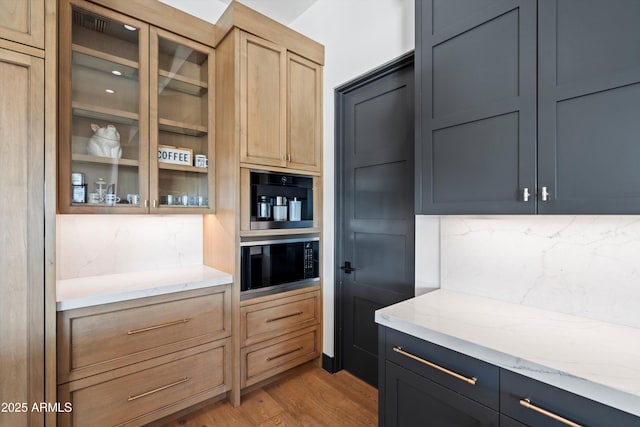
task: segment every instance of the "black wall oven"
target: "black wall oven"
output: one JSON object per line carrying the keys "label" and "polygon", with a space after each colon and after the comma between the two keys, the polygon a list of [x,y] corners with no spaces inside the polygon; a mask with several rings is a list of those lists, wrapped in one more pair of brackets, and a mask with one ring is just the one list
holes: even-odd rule
{"label": "black wall oven", "polygon": [[264,241],[241,242],[241,291],[249,291],[258,289],[273,288],[280,286],[315,281],[319,281],[319,237],[313,238],[283,239]]}

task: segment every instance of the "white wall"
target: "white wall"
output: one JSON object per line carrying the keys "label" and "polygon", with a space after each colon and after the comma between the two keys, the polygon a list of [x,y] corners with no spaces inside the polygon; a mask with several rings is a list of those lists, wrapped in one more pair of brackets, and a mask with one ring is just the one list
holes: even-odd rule
{"label": "white wall", "polygon": [[330,356],[334,355],[334,264],[334,144],[334,89],[346,82],[413,49],[414,45],[414,0],[319,0],[289,26],[293,29],[325,45],[324,90],[324,171],[324,243],[323,247],[324,253],[323,277],[324,283],[324,333],[323,352]]}

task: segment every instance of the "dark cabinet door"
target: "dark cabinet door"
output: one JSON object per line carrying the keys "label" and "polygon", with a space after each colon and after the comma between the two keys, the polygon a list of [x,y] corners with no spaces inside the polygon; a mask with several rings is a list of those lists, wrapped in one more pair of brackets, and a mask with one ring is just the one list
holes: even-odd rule
{"label": "dark cabinet door", "polygon": [[503,415],[501,415],[500,418],[500,427],[527,427],[526,425],[519,422]]}
{"label": "dark cabinet door", "polygon": [[536,167],[536,3],[530,0],[416,0],[416,206],[418,213],[429,214],[500,213],[535,213],[535,196],[524,197],[524,192],[535,193]]}
{"label": "dark cabinet door", "polygon": [[[640,213],[640,49],[640,2],[636,0],[538,0],[538,41],[539,45],[538,108],[539,192],[538,213]],[[546,187],[549,194],[546,202],[541,200],[542,187]]]}
{"label": "dark cabinet door", "polygon": [[385,384],[386,389],[384,419],[380,419],[380,425],[388,427],[396,426],[403,427],[452,427],[499,427],[499,417],[498,413],[455,392],[439,385],[393,363],[387,361]]}

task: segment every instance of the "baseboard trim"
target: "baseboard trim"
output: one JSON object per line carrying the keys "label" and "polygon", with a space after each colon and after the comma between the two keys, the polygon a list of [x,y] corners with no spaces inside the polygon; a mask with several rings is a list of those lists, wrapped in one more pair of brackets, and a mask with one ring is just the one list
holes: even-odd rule
{"label": "baseboard trim", "polygon": [[322,356],[322,368],[326,371],[332,374],[333,374],[337,372],[336,365],[336,361],[335,357],[328,356],[327,354],[323,353]]}

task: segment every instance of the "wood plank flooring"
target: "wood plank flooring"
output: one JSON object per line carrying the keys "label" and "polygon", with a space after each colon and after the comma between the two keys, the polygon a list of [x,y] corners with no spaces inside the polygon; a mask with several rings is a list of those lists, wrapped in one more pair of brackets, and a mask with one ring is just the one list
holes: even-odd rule
{"label": "wood plank flooring", "polygon": [[240,426],[377,426],[377,390],[343,370],[332,375],[312,364],[308,364],[293,370],[293,374],[243,396],[241,406],[235,408],[227,402],[218,402],[166,424],[164,427],[209,427]]}

